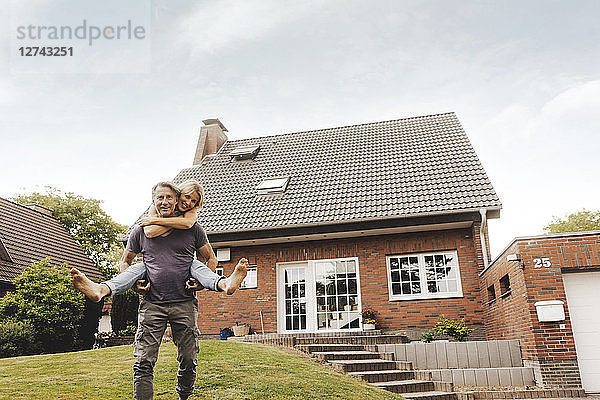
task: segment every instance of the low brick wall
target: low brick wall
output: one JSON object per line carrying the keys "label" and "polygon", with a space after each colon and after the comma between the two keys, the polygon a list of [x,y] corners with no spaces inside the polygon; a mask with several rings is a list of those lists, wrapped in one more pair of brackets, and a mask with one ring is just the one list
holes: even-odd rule
{"label": "low brick wall", "polygon": [[108,339],[102,342],[101,347],[109,347],[123,345],[129,345],[134,343],[135,338],[134,334],[130,336],[122,336],[111,338]]}
{"label": "low brick wall", "polygon": [[244,342],[257,343],[280,346],[285,347],[294,347],[296,344],[296,338],[292,336],[288,336],[272,335],[273,336],[265,335],[251,335],[244,337]]}

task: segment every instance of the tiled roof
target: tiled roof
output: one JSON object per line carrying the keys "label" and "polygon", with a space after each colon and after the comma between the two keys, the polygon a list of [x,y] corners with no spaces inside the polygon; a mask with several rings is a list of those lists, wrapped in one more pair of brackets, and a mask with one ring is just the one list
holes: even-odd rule
{"label": "tiled roof", "polygon": [[66,263],[83,271],[92,279],[100,279],[101,275],[97,268],[59,221],[50,216],[22,205],[0,198],[0,247],[4,247],[9,256],[0,250],[0,281],[13,281],[21,272],[35,261],[38,261],[49,256],[51,264],[56,265]]}
{"label": "tiled roof", "polygon": [[[226,142],[217,155],[203,158],[201,164],[182,170],[173,181],[177,184],[189,178],[197,179],[205,188],[205,201],[198,218],[209,233],[232,232],[383,219],[480,209],[484,207],[500,209],[501,204],[464,131],[454,113],[446,113],[419,117],[247,139]],[[285,193],[265,195],[257,194],[256,188],[262,180],[271,177],[291,177]],[[254,160],[233,160],[228,154],[237,147],[260,144],[260,149]]]}

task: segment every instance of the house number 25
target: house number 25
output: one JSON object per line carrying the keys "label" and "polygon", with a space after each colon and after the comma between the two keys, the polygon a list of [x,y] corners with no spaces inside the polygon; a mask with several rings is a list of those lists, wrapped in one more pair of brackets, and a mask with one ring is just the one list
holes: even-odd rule
{"label": "house number 25", "polygon": [[549,268],[551,265],[550,259],[548,258],[535,258],[537,259],[533,259],[534,265],[536,267],[542,267]]}

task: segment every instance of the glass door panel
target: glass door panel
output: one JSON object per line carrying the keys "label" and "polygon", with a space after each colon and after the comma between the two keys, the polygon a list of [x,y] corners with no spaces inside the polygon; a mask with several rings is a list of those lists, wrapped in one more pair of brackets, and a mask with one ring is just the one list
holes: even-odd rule
{"label": "glass door panel", "polygon": [[307,307],[306,284],[306,267],[286,267],[283,272],[284,276],[284,322],[285,330],[290,331],[297,331],[306,330],[307,326]]}
{"label": "glass door panel", "polygon": [[355,260],[326,260],[322,261],[314,261],[315,275],[315,286],[317,321],[317,330],[333,330],[354,329],[360,327],[360,318],[358,294],[357,273],[357,268]]}

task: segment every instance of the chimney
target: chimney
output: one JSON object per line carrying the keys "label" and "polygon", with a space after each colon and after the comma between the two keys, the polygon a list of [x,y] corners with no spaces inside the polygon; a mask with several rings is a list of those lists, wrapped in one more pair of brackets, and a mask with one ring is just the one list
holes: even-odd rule
{"label": "chimney", "polygon": [[194,160],[193,165],[197,165],[201,163],[202,159],[206,156],[212,154],[216,154],[222,146],[228,139],[225,133],[227,130],[217,117],[213,119],[202,120],[205,125],[200,128],[200,133]]}
{"label": "chimney", "polygon": [[53,211],[47,208],[37,204],[27,204],[26,207],[46,215],[53,217]]}

